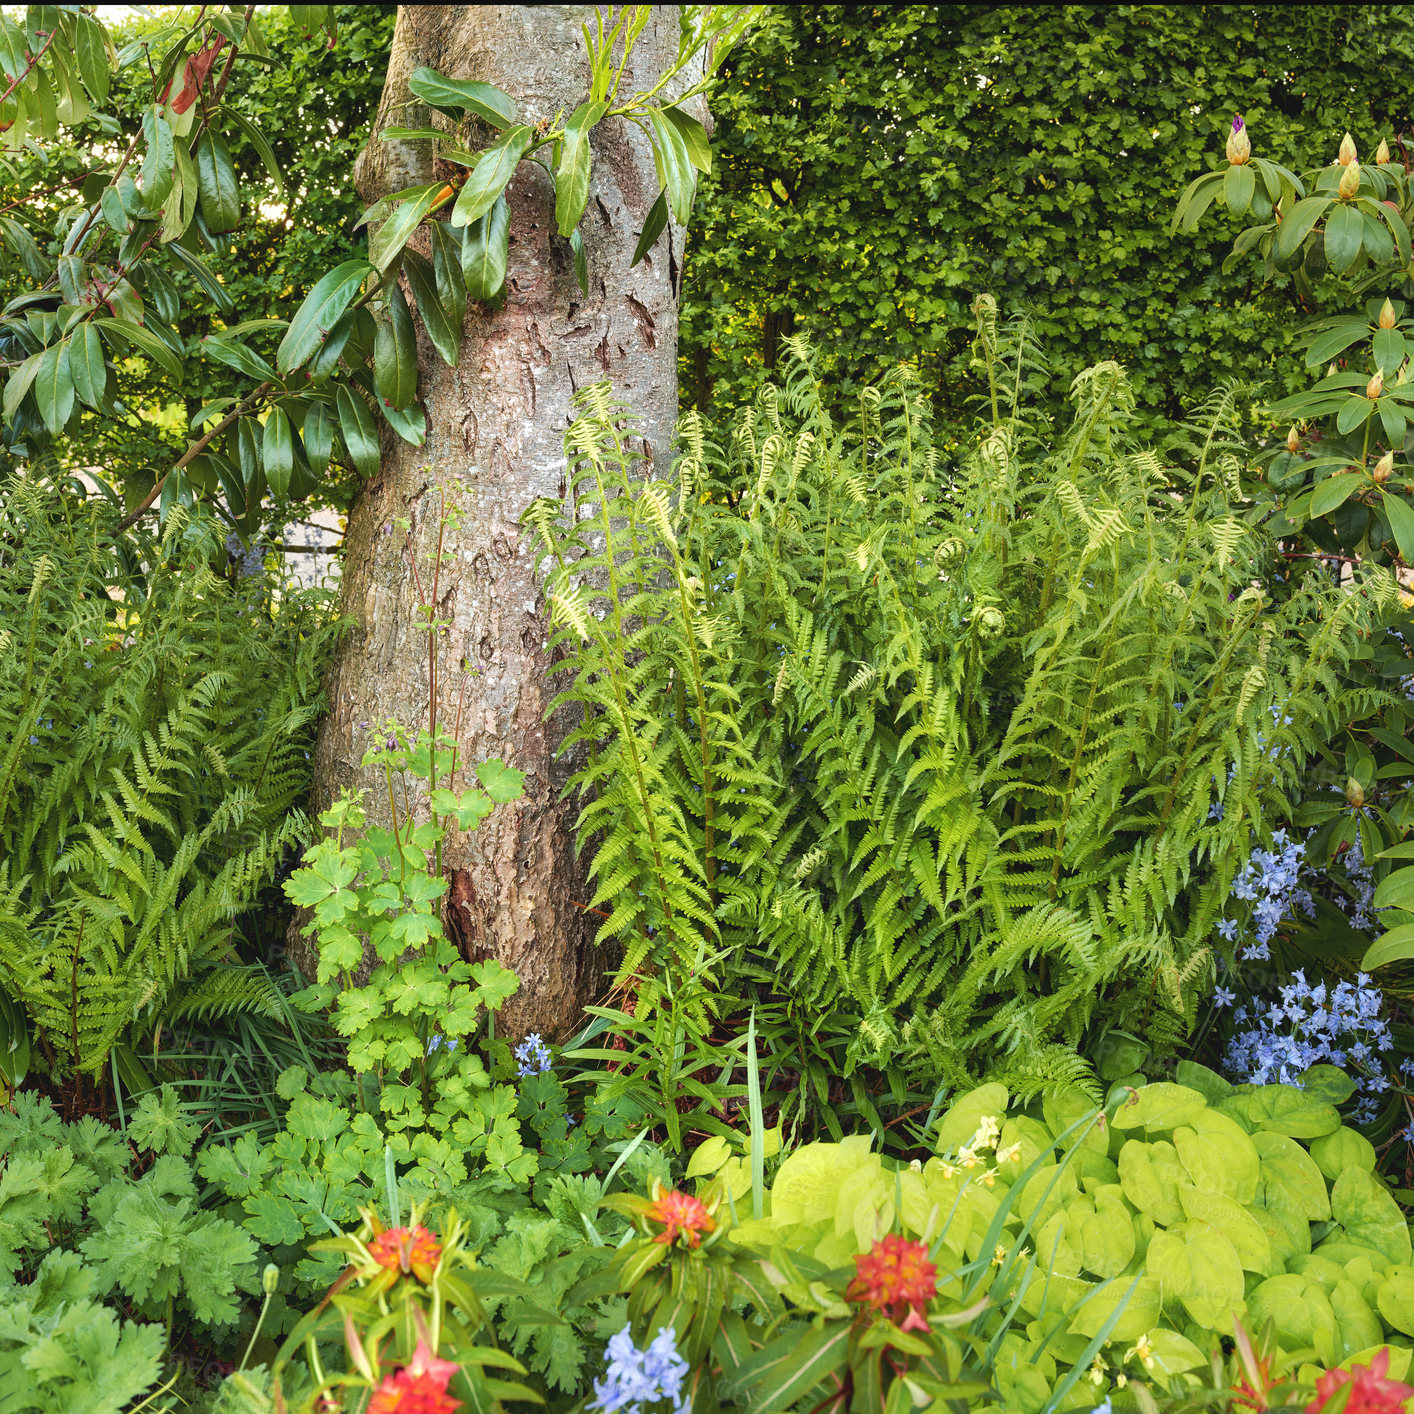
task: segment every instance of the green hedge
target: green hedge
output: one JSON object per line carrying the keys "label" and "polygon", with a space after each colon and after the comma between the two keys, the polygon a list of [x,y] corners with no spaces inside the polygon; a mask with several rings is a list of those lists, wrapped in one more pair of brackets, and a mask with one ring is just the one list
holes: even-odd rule
{"label": "green hedge", "polygon": [[1218,160],[1233,112],[1246,114],[1255,150],[1297,167],[1330,160],[1347,127],[1370,146],[1403,115],[1414,12],[1410,7],[1069,6],[1049,8],[959,6],[779,6],[754,41],[733,57],[713,102],[715,171],[703,188],[690,237],[683,313],[682,392],[686,405],[732,407],[746,400],[785,333],[806,331],[831,360],[831,384],[847,395],[898,360],[917,360],[944,409],[957,406],[967,307],[975,291],[992,291],[1009,310],[1033,306],[1053,362],[1050,393],[1058,400],[1079,370],[1111,357],[1131,368],[1143,405],[1173,416],[1230,374],[1269,379],[1286,336],[1272,316],[1289,296],[1219,272],[1236,224],[1223,219],[1192,236],[1167,237],[1172,206],[1187,180]]}

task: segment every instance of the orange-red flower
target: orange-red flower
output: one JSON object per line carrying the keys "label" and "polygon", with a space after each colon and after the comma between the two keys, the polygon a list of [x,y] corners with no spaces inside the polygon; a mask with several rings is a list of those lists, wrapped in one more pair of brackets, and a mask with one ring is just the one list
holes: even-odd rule
{"label": "orange-red flower", "polygon": [[1383,1348],[1373,1356],[1369,1365],[1357,1365],[1351,1371],[1329,1370],[1317,1380],[1317,1399],[1306,1407],[1306,1414],[1318,1414],[1340,1388],[1349,1383],[1353,1386],[1343,1414],[1404,1414],[1408,1402],[1414,1395],[1414,1387],[1386,1378],[1389,1362],[1389,1348]]}
{"label": "orange-red flower", "polygon": [[419,1225],[411,1228],[405,1227],[390,1228],[378,1233],[368,1244],[369,1252],[379,1265],[390,1271],[400,1270],[405,1274],[411,1272],[425,1283],[430,1282],[441,1255],[441,1247],[436,1237],[425,1227]]}
{"label": "orange-red flower", "polygon": [[875,1243],[870,1252],[856,1256],[856,1277],[846,1287],[846,1297],[884,1315],[902,1329],[929,1330],[924,1308],[937,1292],[937,1272],[923,1243],[910,1241],[896,1234],[890,1234]]}
{"label": "orange-red flower", "polygon": [[420,1339],[410,1363],[385,1377],[376,1389],[365,1414],[452,1414],[462,1407],[462,1402],[447,1393],[447,1386],[460,1367],[455,1362],[439,1359],[431,1351],[424,1340]]}
{"label": "orange-red flower", "polygon": [[654,1242],[672,1244],[680,1234],[684,1237],[687,1246],[694,1248],[700,1246],[702,1235],[712,1233],[716,1226],[715,1220],[698,1198],[675,1190],[669,1190],[661,1195],[651,1204],[647,1215],[651,1220],[665,1225],[664,1231],[653,1238]]}

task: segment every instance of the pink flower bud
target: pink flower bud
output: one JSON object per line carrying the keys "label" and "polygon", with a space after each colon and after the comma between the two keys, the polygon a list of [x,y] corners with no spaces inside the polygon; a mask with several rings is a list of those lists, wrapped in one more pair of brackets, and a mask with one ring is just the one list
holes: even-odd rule
{"label": "pink flower bud", "polygon": [[1382,484],[1389,479],[1393,470],[1393,452],[1389,451],[1377,462],[1371,474],[1373,481]]}
{"label": "pink flower bud", "polygon": [[1381,396],[1383,389],[1383,375],[1378,369],[1368,383],[1365,392],[1365,396],[1370,399],[1377,399]]}
{"label": "pink flower bud", "polygon": [[1391,302],[1388,297],[1383,304],[1378,317],[1378,327],[1385,330],[1393,328],[1397,321],[1395,312]]}
{"label": "pink flower bud", "polygon": [[1300,450],[1301,444],[1300,434],[1296,425],[1293,425],[1290,429],[1287,436],[1286,443],[1287,448],[1290,453],[1295,454]]}
{"label": "pink flower bud", "polygon": [[1234,118],[1231,130],[1227,139],[1225,151],[1227,159],[1234,165],[1244,165],[1250,160],[1251,146],[1242,117],[1239,115]]}
{"label": "pink flower bud", "polygon": [[1357,162],[1358,155],[1356,145],[1352,136],[1347,132],[1344,136],[1339,149],[1338,160],[1342,166],[1348,166]]}
{"label": "pink flower bud", "polygon": [[1387,141],[1382,139],[1377,148],[1375,156],[1375,162],[1379,165],[1386,165],[1390,160],[1390,153]]}
{"label": "pink flower bud", "polygon": [[1360,167],[1353,162],[1344,168],[1340,177],[1338,187],[1338,195],[1345,200],[1353,199],[1357,195],[1360,185]]}

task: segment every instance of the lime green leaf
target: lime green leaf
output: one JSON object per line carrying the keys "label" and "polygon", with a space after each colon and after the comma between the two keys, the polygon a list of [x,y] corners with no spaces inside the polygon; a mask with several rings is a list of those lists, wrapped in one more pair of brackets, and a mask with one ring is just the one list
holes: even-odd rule
{"label": "lime green leaf", "polygon": [[1348,473],[1329,477],[1318,484],[1311,497],[1309,513],[1313,516],[1323,515],[1341,505],[1368,480],[1361,473]]}

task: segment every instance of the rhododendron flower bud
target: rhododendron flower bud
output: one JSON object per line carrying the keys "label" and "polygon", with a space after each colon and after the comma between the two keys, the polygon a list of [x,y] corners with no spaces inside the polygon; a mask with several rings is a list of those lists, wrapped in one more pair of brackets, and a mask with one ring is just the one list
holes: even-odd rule
{"label": "rhododendron flower bud", "polygon": [[1344,168],[1338,183],[1338,194],[1342,199],[1351,200],[1358,193],[1360,185],[1360,170],[1357,164],[1352,163]]}
{"label": "rhododendron flower bud", "polygon": [[1228,136],[1225,150],[1227,158],[1233,165],[1244,165],[1250,160],[1251,146],[1242,117],[1239,115],[1234,118],[1231,131]]}
{"label": "rhododendron flower bud", "polygon": [[1339,149],[1338,160],[1343,166],[1349,166],[1356,163],[1358,155],[1356,145],[1351,135],[1348,131],[1344,136]]}
{"label": "rhododendron flower bud", "polygon": [[1383,373],[1377,370],[1367,384],[1365,396],[1370,399],[1376,399],[1381,396],[1383,389]]}
{"label": "rhododendron flower bud", "polygon": [[1392,473],[1394,456],[1392,449],[1379,459],[1371,473],[1372,479],[1377,483],[1382,483],[1388,480]]}
{"label": "rhododendron flower bud", "polygon": [[1381,308],[1378,319],[1378,328],[1383,329],[1390,329],[1394,327],[1397,321],[1397,317],[1391,301],[1387,298]]}
{"label": "rhododendron flower bud", "polygon": [[1359,808],[1363,806],[1365,801],[1364,789],[1360,782],[1352,777],[1348,777],[1345,785],[1344,792],[1347,803],[1352,807]]}
{"label": "rhododendron flower bud", "polygon": [[1339,371],[1337,364],[1333,361],[1329,365],[1327,370],[1326,377],[1333,377],[1337,375]]}
{"label": "rhododendron flower bud", "polygon": [[1296,425],[1292,425],[1287,435],[1286,444],[1288,451],[1293,454],[1299,451],[1301,445],[1301,441],[1298,429]]}
{"label": "rhododendron flower bud", "polygon": [[1382,139],[1379,144],[1376,151],[1375,160],[1376,164],[1381,165],[1387,164],[1390,160],[1390,153],[1387,141]]}

